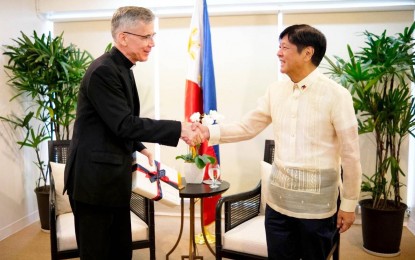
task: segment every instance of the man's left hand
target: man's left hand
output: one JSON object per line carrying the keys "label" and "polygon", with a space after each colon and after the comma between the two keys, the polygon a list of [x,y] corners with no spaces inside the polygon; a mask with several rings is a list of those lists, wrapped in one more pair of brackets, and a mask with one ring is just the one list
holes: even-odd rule
{"label": "man's left hand", "polygon": [[337,228],[339,228],[339,232],[342,233],[348,230],[354,222],[355,220],[355,212],[347,212],[340,210],[339,210],[337,218]]}

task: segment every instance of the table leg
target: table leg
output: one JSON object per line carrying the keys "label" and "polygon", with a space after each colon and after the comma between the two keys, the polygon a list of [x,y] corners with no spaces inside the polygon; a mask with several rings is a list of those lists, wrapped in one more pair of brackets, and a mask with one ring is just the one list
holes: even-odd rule
{"label": "table leg", "polygon": [[189,259],[192,260],[193,260],[195,249],[196,248],[194,238],[195,234],[194,215],[194,198],[190,198],[190,228],[189,247]]}
{"label": "table leg", "polygon": [[190,198],[190,222],[189,248],[189,255],[187,256],[182,256],[182,259],[184,259],[188,258],[189,260],[202,259],[203,259],[203,256],[198,256],[196,255],[197,249],[195,239],[195,209],[195,200],[194,198]]}
{"label": "table leg", "polygon": [[170,259],[169,258],[169,255],[172,254],[178,245],[181,239],[183,229],[184,221],[184,200],[185,199],[181,198],[181,217],[180,232],[177,240],[175,244],[171,250],[170,250],[166,256],[166,260]]}
{"label": "table leg", "polygon": [[213,255],[213,256],[217,256],[216,255],[214,251],[211,247],[206,237],[205,230],[204,231],[203,214],[203,199],[199,200],[201,201],[200,210],[201,222],[201,226],[203,237],[205,241],[205,243],[207,246],[209,250]]}

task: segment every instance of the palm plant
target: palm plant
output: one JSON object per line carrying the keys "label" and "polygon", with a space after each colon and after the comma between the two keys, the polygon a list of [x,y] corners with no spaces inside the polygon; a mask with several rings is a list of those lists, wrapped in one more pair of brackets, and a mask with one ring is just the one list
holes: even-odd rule
{"label": "palm plant", "polygon": [[388,207],[388,201],[393,200],[394,207],[400,207],[402,198],[400,191],[401,185],[400,177],[405,175],[400,166],[401,147],[408,134],[414,136],[415,124],[415,106],[414,99],[411,95],[411,84],[415,79],[414,67],[415,59],[413,33],[415,29],[415,22],[410,27],[406,27],[403,32],[393,36],[387,36],[385,31],[379,35],[366,31],[362,34],[366,37],[365,46],[355,53],[348,44],[349,61],[347,61],[337,56],[334,57],[334,61],[327,57],[329,74],[341,84],[350,90],[353,95],[354,107],[358,117],[359,134],[373,134],[376,142],[376,158],[375,173],[371,176],[364,174],[364,180],[361,187],[362,191],[371,193],[374,208],[384,208]]}
{"label": "palm plant", "polygon": [[0,116],[0,119],[9,123],[16,129],[22,129],[24,134],[21,140],[16,141],[21,147],[29,147],[35,150],[36,156],[35,163],[40,172],[36,187],[46,186],[48,175],[47,165],[40,155],[40,147],[43,142],[50,139],[65,140],[70,139],[70,126],[75,117],[77,98],[80,83],[85,72],[92,60],[92,56],[87,51],[82,51],[74,45],[64,46],[63,34],[53,38],[50,33],[39,36],[34,30],[32,39],[22,32],[20,37],[13,40],[16,45],[6,45],[4,55],[9,57],[8,64],[4,66],[9,79],[8,83],[16,93],[10,101],[16,100],[16,98],[21,97],[29,102],[24,115],[13,114],[5,116]]}

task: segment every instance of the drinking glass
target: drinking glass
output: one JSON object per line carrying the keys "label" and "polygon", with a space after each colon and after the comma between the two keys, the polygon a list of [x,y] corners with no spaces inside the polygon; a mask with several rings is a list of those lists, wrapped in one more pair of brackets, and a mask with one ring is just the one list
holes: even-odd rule
{"label": "drinking glass", "polygon": [[212,180],[212,185],[211,183],[210,188],[217,188],[219,187],[217,179],[218,180],[220,178],[220,174],[221,174],[220,168],[218,164],[213,164],[215,165],[210,165],[208,171],[209,178]]}

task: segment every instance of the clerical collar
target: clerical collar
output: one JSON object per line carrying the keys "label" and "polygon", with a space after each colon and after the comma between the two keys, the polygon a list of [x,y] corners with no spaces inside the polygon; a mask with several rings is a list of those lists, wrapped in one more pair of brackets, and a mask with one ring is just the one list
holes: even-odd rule
{"label": "clerical collar", "polygon": [[118,60],[118,62],[123,64],[126,68],[131,69],[131,68],[136,65],[132,63],[126,56],[114,46],[110,51],[110,54]]}

